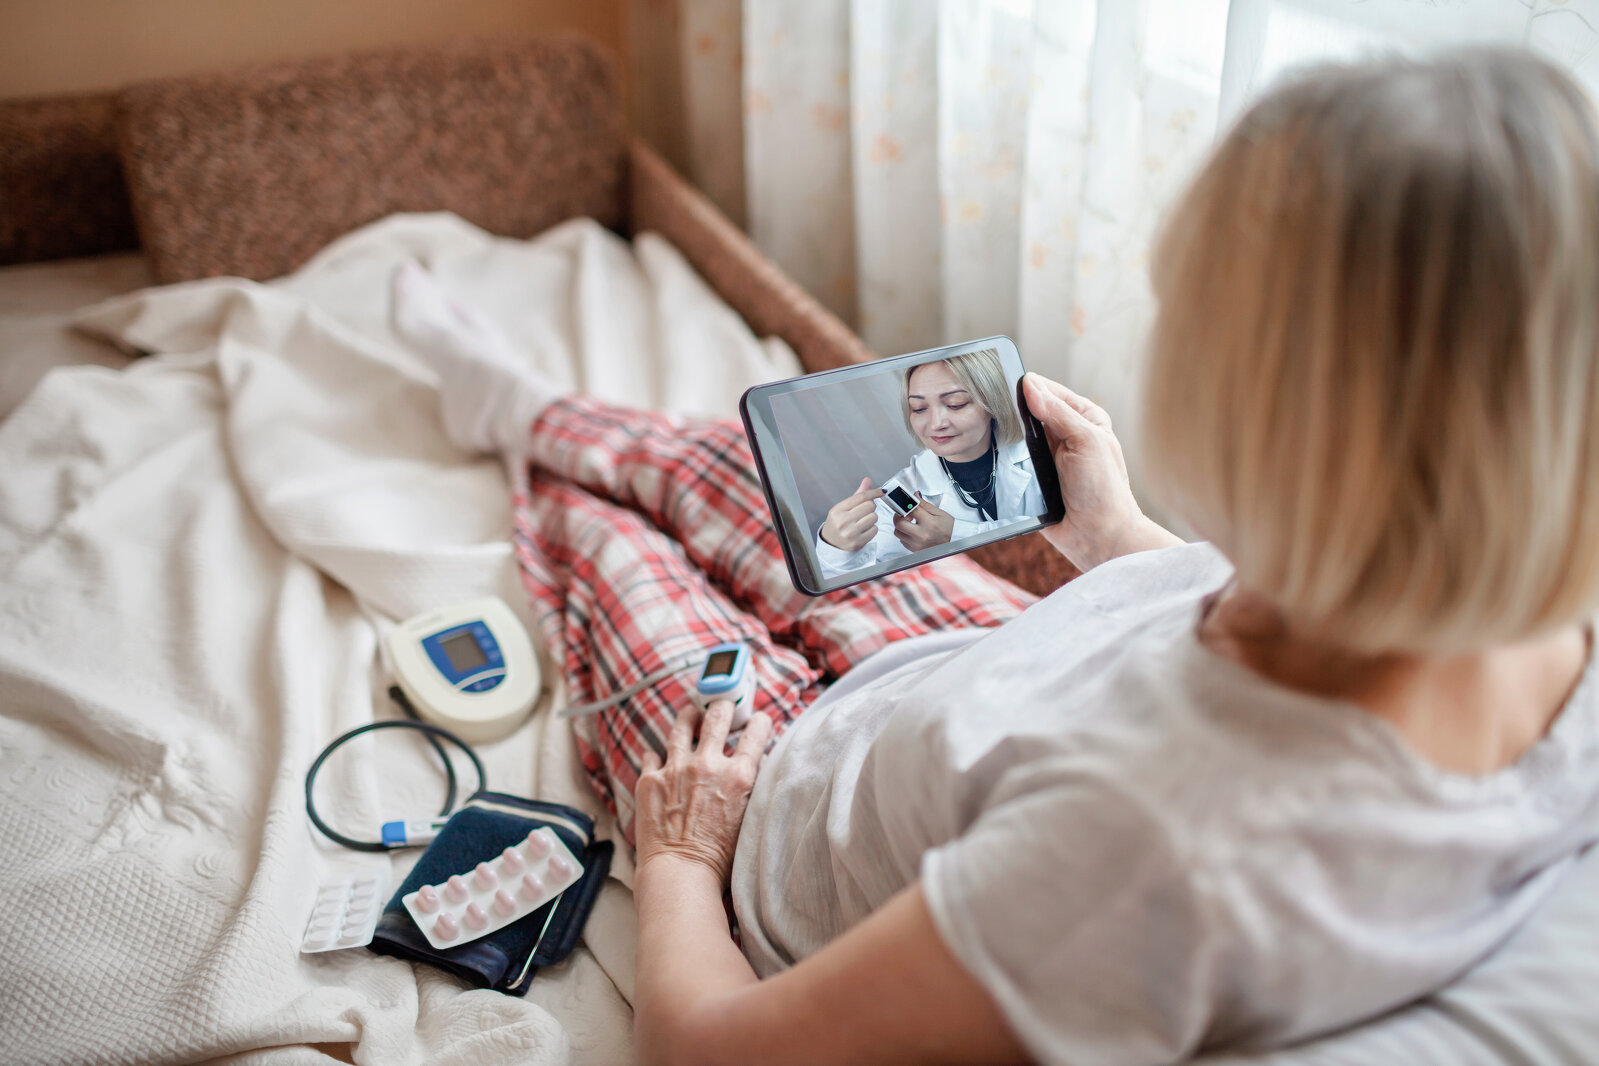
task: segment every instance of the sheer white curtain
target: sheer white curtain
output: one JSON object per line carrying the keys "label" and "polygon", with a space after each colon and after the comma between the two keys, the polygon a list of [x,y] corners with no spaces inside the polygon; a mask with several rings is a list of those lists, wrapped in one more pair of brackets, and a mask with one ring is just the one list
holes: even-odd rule
{"label": "sheer white curtain", "polygon": [[[1015,337],[1028,364],[1094,397],[1131,430],[1141,340],[1151,312],[1146,269],[1150,241],[1160,217],[1217,134],[1255,94],[1288,68],[1314,61],[1485,42],[1529,46],[1564,63],[1599,90],[1599,0],[825,0],[677,0],[685,86],[686,170],[746,224],[758,244],[885,355],[998,332]],[[665,0],[634,0],[657,11]]]}

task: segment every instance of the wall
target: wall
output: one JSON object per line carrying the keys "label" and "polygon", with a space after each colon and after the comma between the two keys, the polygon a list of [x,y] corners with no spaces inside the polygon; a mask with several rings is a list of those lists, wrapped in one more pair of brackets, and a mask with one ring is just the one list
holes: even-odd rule
{"label": "wall", "polygon": [[622,0],[0,0],[0,98],[110,89],[138,80],[233,66],[468,35],[573,30],[584,32],[620,55],[622,38]]}

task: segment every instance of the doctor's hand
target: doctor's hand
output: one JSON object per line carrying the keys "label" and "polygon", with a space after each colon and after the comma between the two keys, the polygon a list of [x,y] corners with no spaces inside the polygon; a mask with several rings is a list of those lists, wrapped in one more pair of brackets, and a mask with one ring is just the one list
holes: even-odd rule
{"label": "doctor's hand", "polygon": [[1123,554],[1183,543],[1180,539],[1145,516],[1133,495],[1121,445],[1112,430],[1110,417],[1101,407],[1060,384],[1030,372],[1025,377],[1026,398],[1030,411],[1042,422],[1058,474],[1066,512],[1061,522],[1044,530],[1044,537],[1078,569],[1084,571]]}
{"label": "doctor's hand", "polygon": [[928,502],[917,492],[918,505],[909,516],[895,516],[894,521],[894,534],[910,553],[948,543],[951,539],[954,520],[952,516]]}
{"label": "doctor's hand", "polygon": [[678,715],[669,734],[665,764],[652,752],[645,753],[635,793],[636,866],[639,870],[658,856],[667,855],[705,865],[717,875],[720,884],[727,885],[742,819],[774,723],[765,713],[753,713],[731,757],[724,750],[735,707],[729,700],[716,700],[704,714],[693,704]]}
{"label": "doctor's hand", "polygon": [[857,490],[830,509],[821,531],[821,538],[832,546],[848,552],[859,551],[872,541],[877,532],[877,515],[875,500],[885,494],[880,489],[874,488],[869,477],[863,477]]}

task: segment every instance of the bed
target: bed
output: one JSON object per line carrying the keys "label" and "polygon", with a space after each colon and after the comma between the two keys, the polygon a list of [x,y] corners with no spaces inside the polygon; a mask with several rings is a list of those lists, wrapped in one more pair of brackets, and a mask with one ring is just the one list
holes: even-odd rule
{"label": "bed", "polygon": [[[392,50],[134,86],[114,95],[0,103],[0,305],[0,861],[1,1059],[22,1063],[618,1063],[631,1061],[633,915],[624,848],[573,957],[539,975],[525,999],[467,988],[442,972],[358,950],[303,957],[296,950],[317,881],[377,869],[397,881],[416,856],[345,853],[314,834],[305,818],[300,781],[311,758],[339,731],[393,715],[376,637],[388,620],[485,592],[525,611],[511,556],[504,471],[450,446],[437,422],[435,381],[388,327],[389,280],[400,262],[420,259],[448,290],[492,316],[545,372],[609,398],[684,414],[729,415],[746,385],[874,357],[850,331],[790,281],[656,155],[624,134],[610,59],[582,39],[556,38]],[[413,743],[377,739],[329,763],[318,796],[336,823],[353,830],[438,804],[439,775]],[[574,731],[547,713],[564,695],[550,687],[528,725],[482,750],[494,788],[573,805],[609,824],[578,763]],[[982,549],[979,562],[1043,594],[1073,574],[1037,536]],[[1570,1037],[1519,1034],[1528,1061],[1569,1061]],[[1378,1061],[1334,1047],[1313,1062]]]}
{"label": "bed", "polygon": [[[511,555],[504,473],[494,461],[461,454],[441,435],[430,373],[388,329],[389,280],[400,262],[420,259],[448,290],[492,316],[545,372],[607,398],[682,414],[731,415],[748,384],[872,357],[855,336],[789,281],[656,155],[624,135],[610,58],[581,39],[556,38],[392,50],[139,85],[109,96],[7,102],[0,113],[0,350],[0,563],[5,570],[0,613],[0,838],[6,842],[0,893],[26,916],[0,935],[7,971],[0,1006],[7,1062],[627,1062],[631,1055],[632,914],[627,856],[620,854],[575,955],[537,978],[526,1000],[473,989],[428,968],[355,950],[303,957],[296,950],[316,881],[377,868],[395,884],[417,854],[361,855],[330,846],[307,826],[299,786],[308,761],[339,731],[393,715],[375,642],[381,625],[442,603],[491,592],[523,610]],[[330,761],[317,795],[352,832],[400,812],[432,813],[439,775],[407,742],[380,740]],[[573,732],[546,712],[563,697],[552,685],[528,726],[483,750],[494,788],[570,804],[607,820],[577,762]],[[1044,552],[1035,583],[1064,579]]]}

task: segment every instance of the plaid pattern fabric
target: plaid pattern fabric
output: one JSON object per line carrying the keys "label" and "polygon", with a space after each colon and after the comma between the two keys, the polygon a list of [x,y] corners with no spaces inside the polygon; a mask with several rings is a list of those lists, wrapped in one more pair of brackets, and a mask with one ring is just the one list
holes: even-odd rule
{"label": "plaid pattern fabric", "polygon": [[[780,731],[836,677],[893,641],[945,629],[996,626],[1020,613],[1035,598],[962,557],[948,558],[816,598],[793,589],[741,425],[723,421],[682,421],[574,395],[549,406],[531,429],[527,489],[515,498],[515,546],[521,577],[535,607],[541,635],[560,658],[571,704],[604,698],[674,661],[696,659],[712,643],[741,639],[750,645],[757,684],[755,711],[769,714]],[[662,752],[676,710],[689,705],[694,673],[687,670],[579,723],[577,740],[587,773],[632,840],[632,795],[644,751]]]}

